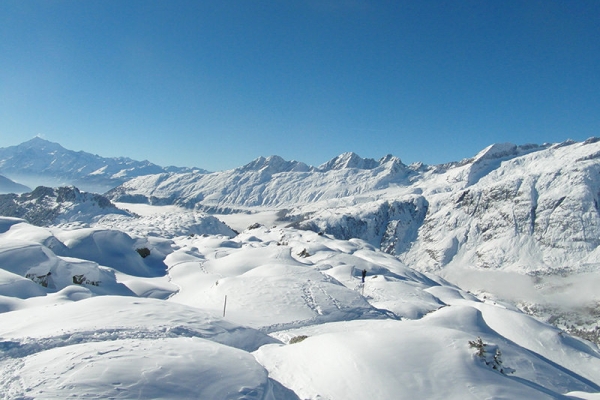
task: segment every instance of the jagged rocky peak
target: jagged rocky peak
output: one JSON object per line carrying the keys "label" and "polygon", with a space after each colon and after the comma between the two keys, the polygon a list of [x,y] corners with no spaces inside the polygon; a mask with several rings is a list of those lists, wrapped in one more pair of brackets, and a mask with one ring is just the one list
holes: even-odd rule
{"label": "jagged rocky peak", "polygon": [[342,154],[323,164],[318,168],[323,171],[347,169],[351,168],[368,170],[380,167],[384,167],[395,170],[398,170],[406,167],[399,158],[392,155],[393,154],[388,154],[377,160],[369,158],[363,158],[353,152],[348,152]]}
{"label": "jagged rocky peak", "polygon": [[402,164],[401,160],[397,157],[396,157],[391,154],[388,154],[379,159],[379,164],[382,165],[388,163],[398,163]]}
{"label": "jagged rocky peak", "polygon": [[39,186],[32,191],[18,196],[25,201],[30,200],[44,200],[50,198],[57,203],[71,202],[76,203],[89,201],[93,201],[101,208],[116,208],[106,197],[95,193],[81,192],[76,186],[67,186],[54,188]]}
{"label": "jagged rocky peak", "polygon": [[249,163],[235,170],[242,172],[251,171],[263,171],[271,174],[283,172],[300,172],[309,171],[310,167],[304,163],[296,161],[286,161],[281,156],[273,155],[265,158],[261,156]]}
{"label": "jagged rocky peak", "polygon": [[84,192],[73,186],[59,187],[55,188],[39,186],[30,192],[21,194],[8,194],[0,195],[0,215],[19,218],[23,218],[32,224],[40,226],[48,226],[52,224],[73,221],[85,222],[101,215],[110,214],[116,214],[129,215],[126,211],[120,210],[107,198],[99,194]]}
{"label": "jagged rocky peak", "polygon": [[595,143],[600,141],[600,137],[591,137],[587,139],[583,142],[583,145],[587,145]]}
{"label": "jagged rocky peak", "polygon": [[390,154],[387,154],[378,161],[379,166],[381,166],[394,171],[398,171],[402,169],[407,169],[406,165],[402,163],[401,159],[397,157]]}
{"label": "jagged rocky peak", "polygon": [[361,157],[353,152],[346,152],[321,165],[318,169],[325,171],[334,170],[338,170],[350,168],[363,169],[372,169],[377,167],[381,164],[379,162],[373,159],[366,159]]}

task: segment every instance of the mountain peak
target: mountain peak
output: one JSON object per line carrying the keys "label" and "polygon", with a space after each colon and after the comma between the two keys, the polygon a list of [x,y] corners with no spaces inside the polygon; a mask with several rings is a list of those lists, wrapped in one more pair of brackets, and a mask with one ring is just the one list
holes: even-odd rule
{"label": "mountain peak", "polygon": [[28,141],[24,142],[17,146],[17,147],[33,149],[32,148],[43,150],[66,150],[60,144],[53,142],[49,141],[38,136],[36,136]]}
{"label": "mountain peak", "polygon": [[249,163],[236,169],[239,171],[263,171],[272,174],[282,172],[290,172],[294,171],[301,172],[310,170],[310,168],[304,163],[296,161],[286,161],[281,157],[276,155],[272,155],[266,158],[261,156]]}
{"label": "mountain peak", "polygon": [[350,168],[363,169],[371,169],[375,168],[380,165],[376,160],[372,159],[366,159],[361,157],[353,152],[346,152],[334,158],[326,163],[322,165],[318,168],[325,171],[332,170],[338,170]]}

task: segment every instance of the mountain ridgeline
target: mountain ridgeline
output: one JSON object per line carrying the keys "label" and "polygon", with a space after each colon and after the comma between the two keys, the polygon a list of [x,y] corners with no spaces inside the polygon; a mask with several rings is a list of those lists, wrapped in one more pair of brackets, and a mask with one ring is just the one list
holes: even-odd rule
{"label": "mountain ridgeline", "polygon": [[[424,271],[440,271],[450,266],[467,266],[483,270],[505,270],[533,276],[596,271],[600,266],[600,140],[592,138],[582,142],[567,141],[559,144],[529,145],[493,144],[472,158],[443,165],[403,164],[399,158],[389,155],[378,160],[362,158],[353,153],[345,153],[317,167],[294,161],[287,161],[278,156],[262,157],[236,169],[211,173],[205,171],[165,172],[134,177],[107,192],[106,197],[114,202],[174,205],[209,213],[251,212],[277,209],[285,222],[295,227],[330,234],[341,239],[360,238],[388,253],[395,255],[412,267]],[[98,171],[87,153],[62,152],[60,145],[35,139],[19,146],[21,153],[36,152],[38,160],[46,160],[61,153],[66,163],[53,162],[55,175],[68,175],[87,162],[87,169]],[[7,161],[7,149],[1,149],[2,173],[10,165],[16,168],[16,156]],[[24,171],[46,170],[26,157]],[[149,166],[147,170],[138,168],[126,169],[138,173],[155,171],[155,167]],[[76,179],[95,179],[95,172]],[[139,166],[136,162],[120,159],[125,164]],[[81,157],[72,163],[68,162],[76,153]],[[125,180],[129,175],[123,172],[120,179]]]}
{"label": "mountain ridgeline", "polygon": [[[548,319],[567,329],[572,324],[594,333],[600,310],[596,287],[600,282],[597,273],[600,269],[600,139],[592,138],[582,142],[566,141],[562,143],[537,145],[493,144],[471,158],[443,165],[403,164],[399,158],[389,155],[378,160],[362,158],[353,153],[345,153],[317,167],[296,161],[287,161],[278,156],[262,157],[236,169],[211,173],[203,171],[165,172],[134,177],[111,189],[101,198],[70,188],[53,189],[39,188],[28,194],[3,196],[2,212],[5,216],[22,217],[37,225],[74,224],[79,218],[94,226],[115,228],[144,235],[186,235],[233,231],[209,214],[219,215],[237,213],[279,215],[277,223],[346,240],[362,239],[375,248],[392,255],[409,267],[422,272],[435,273],[465,289],[506,299],[535,315]],[[115,207],[111,202],[179,206],[179,212],[167,207],[159,223],[154,218],[139,218]],[[37,140],[20,146],[42,148],[57,154],[56,146]],[[64,172],[55,161],[53,176],[67,175],[75,169],[67,162]],[[84,180],[97,175],[89,173],[77,179]],[[49,159],[51,155],[40,154],[38,159]],[[75,164],[84,164],[85,154]],[[22,170],[36,170],[31,164]]]}
{"label": "mountain ridgeline", "polygon": [[[165,172],[185,172],[195,170],[202,172],[207,172],[202,170],[189,168],[169,167],[164,168],[147,161],[136,161],[126,157],[107,158],[81,151],[78,152],[66,149],[59,144],[37,137],[16,146],[0,148],[0,174],[13,181],[33,187],[42,186],[68,186],[73,185],[83,190],[102,193],[132,178],[143,175]],[[19,188],[16,192],[24,192],[23,188]]]}
{"label": "mountain ridgeline", "polygon": [[594,138],[582,142],[569,141],[558,144],[532,145],[494,144],[472,158],[444,165],[430,166],[421,164],[405,165],[396,157],[386,156],[379,160],[363,159],[353,153],[346,153],[318,167],[310,167],[303,163],[285,161],[279,157],[260,158],[240,168],[207,174],[191,173],[166,173],[135,178],[108,192],[107,197],[114,201],[164,205],[171,204],[213,212],[225,212],[267,209],[285,209],[288,222],[298,227],[332,234],[341,239],[361,238],[389,253],[396,255],[418,269],[429,271],[437,271],[453,263],[488,269],[507,269],[529,274],[595,271],[600,265],[600,253],[597,249],[600,242],[600,142]]}

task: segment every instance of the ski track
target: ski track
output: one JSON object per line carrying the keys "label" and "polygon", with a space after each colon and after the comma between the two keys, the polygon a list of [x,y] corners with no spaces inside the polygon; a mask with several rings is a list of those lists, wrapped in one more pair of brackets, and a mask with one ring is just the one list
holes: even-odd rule
{"label": "ski track", "polygon": [[313,285],[309,279],[307,283],[302,286],[302,297],[309,309],[321,316],[323,313],[316,300],[313,293],[312,289],[314,285]]}

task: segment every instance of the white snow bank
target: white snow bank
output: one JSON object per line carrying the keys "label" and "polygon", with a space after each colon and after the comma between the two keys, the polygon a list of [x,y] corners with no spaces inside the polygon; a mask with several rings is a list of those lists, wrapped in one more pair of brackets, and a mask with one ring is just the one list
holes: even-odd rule
{"label": "white snow bank", "polygon": [[[596,392],[599,386],[574,372],[551,362],[543,356],[527,351],[500,336],[488,327],[478,311],[470,307],[457,306],[444,308],[419,321],[358,321],[325,324],[289,332],[288,337],[304,335],[309,337],[299,343],[288,345],[266,345],[254,353],[257,358],[267,369],[272,377],[297,393],[302,399],[363,399],[420,398],[435,399],[494,398],[517,399],[521,398],[554,399],[569,391]],[[475,355],[468,343],[478,336],[482,337],[484,343],[495,343],[502,352],[505,367],[517,369],[513,374],[502,374],[494,370]]]}
{"label": "white snow bank", "polygon": [[20,365],[9,364],[1,375],[4,379],[0,393],[12,398],[65,398],[73,397],[80,398],[207,399],[254,399],[277,400],[273,392],[273,382],[269,380],[267,373],[247,352],[199,338],[188,338],[184,337],[153,340],[135,339],[114,340],[73,345],[66,348],[56,348],[37,352],[21,359]]}
{"label": "white snow bank", "polygon": [[4,233],[10,229],[13,225],[26,222],[25,220],[18,218],[0,216],[0,234]]}
{"label": "white snow bank", "polygon": [[[15,298],[24,299],[35,296],[42,296],[46,294],[42,287],[31,280],[10,272],[0,268],[0,296],[14,297]],[[2,312],[0,306],[0,312]]]}
{"label": "white snow bank", "polygon": [[[0,287],[0,295],[12,295],[19,298],[26,298],[34,296],[41,296],[49,292],[60,290],[76,283],[86,285],[94,292],[98,294],[118,294],[125,295],[132,294],[125,286],[118,284],[113,271],[107,268],[101,267],[96,262],[67,257],[59,257],[46,247],[34,242],[26,242],[15,240],[0,240],[0,286],[5,280],[14,284]],[[13,275],[17,275],[27,280],[18,279]]]}
{"label": "white snow bank", "polygon": [[136,251],[136,242],[130,236],[123,232],[115,230],[97,229],[90,228],[67,231],[63,230],[56,230],[55,235],[68,249],[68,256],[95,261],[101,265],[110,267],[122,272],[132,275],[147,277],[164,275],[166,267],[161,263],[153,263],[148,265],[142,257]]}
{"label": "white snow bank", "polygon": [[144,204],[116,203],[117,207],[127,211],[136,213],[136,216],[131,216],[112,214],[101,217],[92,225],[98,228],[120,230],[136,236],[157,236],[168,238],[191,235],[222,235],[233,237],[236,233],[228,226],[216,217],[198,211],[176,206],[156,206]]}
{"label": "white snow bank", "polygon": [[170,302],[153,299],[145,299],[117,296],[99,296],[47,307],[37,307],[4,314],[0,314],[0,337],[7,339],[25,338],[29,341],[34,339],[38,345],[48,347],[57,347],[84,342],[91,342],[124,338],[142,338],[151,339],[169,337],[200,337],[241,349],[251,351],[266,343],[275,341],[264,334],[252,329],[242,327],[214,316],[205,311]]}

